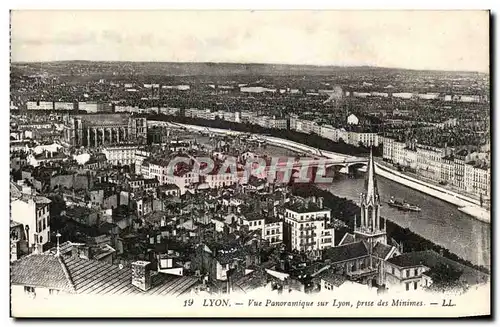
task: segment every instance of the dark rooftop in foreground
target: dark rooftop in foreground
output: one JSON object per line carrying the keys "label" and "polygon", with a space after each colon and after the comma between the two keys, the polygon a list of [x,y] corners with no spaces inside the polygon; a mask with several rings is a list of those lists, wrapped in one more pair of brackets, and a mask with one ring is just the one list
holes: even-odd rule
{"label": "dark rooftop in foreground", "polygon": [[121,295],[162,295],[177,296],[187,292],[198,283],[198,278],[183,276],[182,277],[163,274],[152,275],[151,288],[147,291],[142,291],[131,284],[132,274],[131,268],[123,268],[100,261],[82,259],[77,257],[64,258],[47,254],[32,254],[12,263],[11,268],[11,281],[13,285],[25,285],[55,289],[67,292],[80,294]]}

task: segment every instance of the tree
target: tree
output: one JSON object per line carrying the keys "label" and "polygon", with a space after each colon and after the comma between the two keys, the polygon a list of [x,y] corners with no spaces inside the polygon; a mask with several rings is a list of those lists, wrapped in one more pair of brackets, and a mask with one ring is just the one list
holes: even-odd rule
{"label": "tree", "polygon": [[459,280],[463,273],[462,271],[452,266],[443,263],[439,263],[436,267],[432,268],[429,272],[425,273],[430,276],[433,282],[429,289],[437,291],[442,291],[463,290],[467,287]]}

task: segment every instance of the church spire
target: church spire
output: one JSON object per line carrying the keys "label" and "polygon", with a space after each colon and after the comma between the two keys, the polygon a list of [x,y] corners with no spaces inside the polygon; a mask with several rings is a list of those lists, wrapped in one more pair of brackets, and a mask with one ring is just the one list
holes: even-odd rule
{"label": "church spire", "polygon": [[375,176],[375,167],[373,159],[373,152],[371,146],[370,149],[370,155],[367,170],[367,179],[365,184],[366,194],[366,203],[369,204],[374,204],[376,203],[376,199],[378,196],[378,190],[376,181]]}

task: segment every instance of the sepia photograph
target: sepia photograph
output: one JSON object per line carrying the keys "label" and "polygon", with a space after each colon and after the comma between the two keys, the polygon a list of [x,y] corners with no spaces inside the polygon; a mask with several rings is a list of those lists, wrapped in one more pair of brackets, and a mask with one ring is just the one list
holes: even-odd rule
{"label": "sepia photograph", "polygon": [[491,317],[491,245],[492,189],[491,172],[490,11],[484,10],[35,10],[10,10],[10,144],[10,315],[14,318],[117,317],[308,318],[432,318]]}

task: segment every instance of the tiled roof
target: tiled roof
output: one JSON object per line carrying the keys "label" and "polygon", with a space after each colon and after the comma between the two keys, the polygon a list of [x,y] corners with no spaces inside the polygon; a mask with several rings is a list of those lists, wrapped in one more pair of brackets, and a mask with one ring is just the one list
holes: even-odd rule
{"label": "tiled roof", "polygon": [[11,265],[11,283],[13,284],[54,289],[60,290],[71,293],[75,292],[75,287],[62,258],[51,255],[37,254],[32,254],[15,261]]}
{"label": "tiled roof", "polygon": [[245,276],[243,276],[239,279],[234,282],[234,287],[238,287],[239,288],[245,292],[258,288],[263,287],[267,284],[267,276],[263,273],[259,271],[254,271]]}
{"label": "tiled roof", "polygon": [[334,273],[333,271],[329,269],[322,272],[316,277],[318,277],[333,285],[334,286],[338,287],[344,283],[347,279],[345,276],[338,274]]}
{"label": "tiled roof", "polygon": [[10,182],[10,194],[11,198],[17,198],[22,196],[21,186],[20,186],[13,182]]}
{"label": "tiled roof", "polygon": [[346,261],[365,256],[368,256],[368,251],[363,241],[359,241],[361,242],[357,242],[339,246],[325,249],[323,255],[323,260],[330,260],[331,263]]}
{"label": "tiled roof", "polygon": [[10,220],[10,228],[15,227],[20,225],[22,226],[23,224],[13,220]]}
{"label": "tiled roof", "polygon": [[377,256],[378,258],[385,259],[389,253],[390,253],[393,248],[392,246],[388,245],[378,242],[373,249],[373,255]]}
{"label": "tiled roof", "polygon": [[346,233],[339,243],[339,246],[348,244],[356,242],[354,234]]}
{"label": "tiled roof", "polygon": [[[121,295],[134,294],[157,295],[170,295],[177,296],[188,291],[198,283],[198,278],[183,276],[182,277],[163,274],[152,275],[152,288],[144,292],[131,284],[132,273],[130,268],[120,268],[114,265],[99,261],[82,259],[77,257],[62,258],[51,255],[41,254],[32,254],[12,263],[11,277],[13,284],[54,288],[68,290],[81,294]],[[65,268],[68,273],[64,273]]]}

